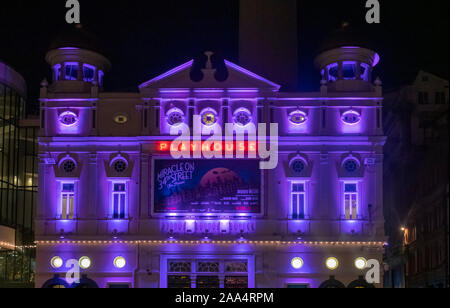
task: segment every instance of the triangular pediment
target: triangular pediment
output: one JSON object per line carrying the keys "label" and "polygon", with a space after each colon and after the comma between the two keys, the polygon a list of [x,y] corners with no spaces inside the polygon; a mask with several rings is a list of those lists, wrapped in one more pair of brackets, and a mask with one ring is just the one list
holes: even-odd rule
{"label": "triangular pediment", "polygon": [[228,78],[224,81],[218,81],[215,77],[215,69],[203,69],[203,79],[199,81],[195,81],[191,79],[191,71],[195,62],[191,60],[151,80],[146,82],[139,86],[142,91],[146,89],[150,90],[165,89],[251,89],[256,89],[270,91],[277,91],[280,89],[280,85],[270,81],[233,63],[229,61],[225,60],[225,65],[228,71]]}

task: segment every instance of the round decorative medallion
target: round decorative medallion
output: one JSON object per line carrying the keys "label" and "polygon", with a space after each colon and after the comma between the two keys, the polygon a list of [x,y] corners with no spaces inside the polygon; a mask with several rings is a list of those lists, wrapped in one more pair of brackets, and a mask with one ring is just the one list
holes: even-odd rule
{"label": "round decorative medallion", "polygon": [[185,118],[185,116],[183,112],[180,109],[176,108],[172,108],[167,112],[167,116],[166,117],[168,125],[173,126],[177,126],[184,122]]}
{"label": "round decorative medallion", "polygon": [[75,125],[78,121],[78,117],[74,112],[66,111],[67,112],[63,112],[59,117],[59,122],[65,126],[71,126]]}
{"label": "round decorative medallion", "polygon": [[128,165],[124,160],[120,159],[116,161],[115,161],[113,165],[114,170],[118,173],[122,173],[126,171],[128,167]]}
{"label": "round decorative medallion", "polygon": [[344,113],[343,112],[342,118],[341,118],[343,122],[349,125],[353,125],[358,124],[361,120],[361,114],[357,112],[352,110],[353,111],[348,111]]}
{"label": "round decorative medallion", "polygon": [[66,159],[61,165],[62,171],[63,169],[65,173],[70,173],[74,172],[76,168],[76,164],[73,160],[69,159]]}
{"label": "round decorative medallion", "polygon": [[252,121],[252,117],[251,113],[248,109],[244,108],[239,108],[234,114],[234,122],[238,125],[242,127],[244,127],[251,123]]}
{"label": "round decorative medallion", "polygon": [[305,169],[305,164],[302,160],[298,159],[299,160],[295,160],[292,164],[291,167],[294,172],[299,174],[303,172]]}
{"label": "round decorative medallion", "polygon": [[348,159],[344,164],[344,168],[347,172],[352,173],[358,170],[359,169],[359,165],[357,161],[353,159]]}
{"label": "round decorative medallion", "polygon": [[308,119],[308,118],[305,112],[299,110],[292,112],[289,116],[289,120],[292,124],[296,125],[300,125],[305,123]]}
{"label": "round decorative medallion", "polygon": [[212,126],[217,123],[217,112],[214,110],[210,108],[206,108],[208,109],[203,110],[201,114],[201,120],[203,125],[208,126]]}

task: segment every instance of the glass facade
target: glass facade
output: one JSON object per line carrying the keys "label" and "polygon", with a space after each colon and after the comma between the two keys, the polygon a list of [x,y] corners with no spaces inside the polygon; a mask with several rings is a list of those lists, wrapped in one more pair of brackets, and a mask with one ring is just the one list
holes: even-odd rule
{"label": "glass facade", "polygon": [[37,192],[37,129],[34,125],[25,123],[21,125],[25,115],[25,100],[16,90],[0,82],[0,225],[15,229],[15,250],[0,249],[0,287],[32,287],[34,282],[34,262],[35,257],[34,240],[34,214]]}

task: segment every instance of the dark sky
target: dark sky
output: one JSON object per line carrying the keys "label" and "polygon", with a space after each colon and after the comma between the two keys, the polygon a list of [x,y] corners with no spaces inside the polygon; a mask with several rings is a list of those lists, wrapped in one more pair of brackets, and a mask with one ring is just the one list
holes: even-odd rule
{"label": "dark sky", "polygon": [[[135,90],[139,84],[208,50],[212,50],[233,62],[238,62],[238,0],[149,0],[145,1],[131,0],[124,1],[80,0],[82,26],[99,37],[114,68],[106,76],[106,90],[122,91]],[[409,81],[416,71],[421,68],[448,79],[449,26],[448,22],[449,0],[417,0],[413,1],[379,0],[382,8],[382,25],[366,25],[365,20],[365,0],[332,0],[308,1],[300,0],[299,5],[300,83],[300,91],[317,90],[319,77],[313,63],[316,51],[326,35],[338,28],[343,21],[348,21],[355,27],[361,27],[376,45],[383,60],[375,73],[380,76],[388,89]],[[40,82],[46,75],[49,79],[50,71],[43,58],[53,38],[57,36],[65,25],[65,0],[40,1],[18,0],[2,0],[0,11],[0,59],[7,62],[22,74],[28,82],[30,103],[36,103]]]}

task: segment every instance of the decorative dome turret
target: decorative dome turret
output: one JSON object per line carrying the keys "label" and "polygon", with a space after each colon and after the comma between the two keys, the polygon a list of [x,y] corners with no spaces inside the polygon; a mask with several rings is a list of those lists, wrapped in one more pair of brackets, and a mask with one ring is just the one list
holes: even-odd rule
{"label": "decorative dome turret", "polygon": [[57,38],[52,43],[46,56],[46,60],[52,68],[53,72],[53,82],[49,89],[54,92],[88,92],[92,86],[98,86],[102,87],[103,83],[104,72],[110,69],[111,65],[108,59],[102,55],[101,49],[98,44],[98,40],[79,25],[67,29]]}
{"label": "decorative dome turret", "polygon": [[367,39],[362,33],[351,28],[348,23],[344,23],[341,29],[334,32],[322,45],[320,52],[315,61],[322,74],[322,83],[327,85],[329,91],[340,91],[344,92],[361,91],[370,91],[374,89],[372,83],[372,76],[373,68],[379,63],[380,59],[379,55],[371,49],[370,44]]}

